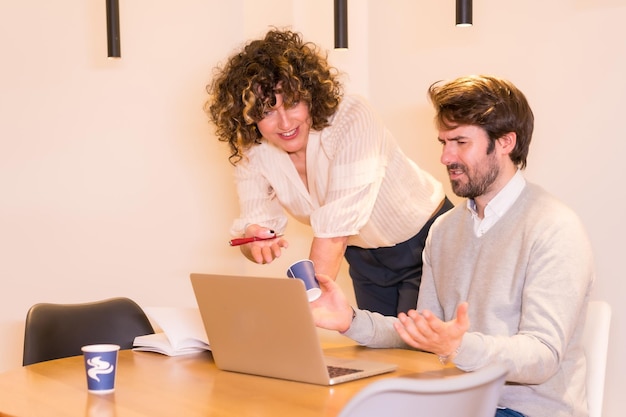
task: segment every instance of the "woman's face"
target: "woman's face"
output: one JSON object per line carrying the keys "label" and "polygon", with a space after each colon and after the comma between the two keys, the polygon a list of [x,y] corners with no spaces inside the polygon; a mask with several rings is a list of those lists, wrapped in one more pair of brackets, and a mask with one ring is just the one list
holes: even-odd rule
{"label": "woman's face", "polygon": [[264,113],[264,118],[256,124],[262,136],[270,143],[288,153],[298,153],[306,151],[311,123],[311,119],[308,106],[305,102],[301,101],[289,108],[285,108],[282,94],[276,94],[276,105]]}

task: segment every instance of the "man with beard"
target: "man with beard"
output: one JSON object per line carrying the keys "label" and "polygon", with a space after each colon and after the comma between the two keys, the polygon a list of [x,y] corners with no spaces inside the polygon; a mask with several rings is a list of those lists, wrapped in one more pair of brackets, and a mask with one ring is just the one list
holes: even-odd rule
{"label": "man with beard", "polygon": [[534,116],[523,93],[508,81],[490,76],[467,76],[442,84],[436,83],[429,88],[429,95],[437,114],[438,139],[442,145],[441,161],[447,168],[453,191],[469,200],[440,217],[431,227],[423,254],[424,268],[417,308],[395,318],[351,308],[337,285],[322,274],[318,278],[325,293],[311,305],[317,326],[339,331],[363,345],[374,347],[406,347],[435,353],[443,363],[452,362],[463,371],[475,370],[494,362],[503,363],[509,371],[496,416],[588,416],[585,387],[586,364],[581,340],[588,299],[594,277],[591,246],[582,224],[574,212],[538,186],[527,182],[520,171],[525,168],[534,122]]}

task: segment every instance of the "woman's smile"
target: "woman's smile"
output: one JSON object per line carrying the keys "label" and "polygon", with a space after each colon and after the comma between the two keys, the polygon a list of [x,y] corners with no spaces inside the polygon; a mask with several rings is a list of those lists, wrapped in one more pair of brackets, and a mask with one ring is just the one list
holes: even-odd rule
{"label": "woman's smile", "polygon": [[295,128],[287,132],[281,133],[279,134],[283,139],[288,140],[292,139],[296,137],[299,131],[299,128]]}

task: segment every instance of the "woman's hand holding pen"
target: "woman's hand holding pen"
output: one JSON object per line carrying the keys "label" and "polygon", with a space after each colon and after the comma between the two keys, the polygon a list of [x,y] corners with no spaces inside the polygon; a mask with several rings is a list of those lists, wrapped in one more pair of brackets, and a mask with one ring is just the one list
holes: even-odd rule
{"label": "woman's hand holding pen", "polygon": [[276,258],[281,257],[281,248],[288,248],[288,241],[281,236],[283,235],[277,235],[273,230],[254,224],[246,226],[244,241],[234,239],[230,242],[231,246],[239,246],[243,254],[249,259],[254,262],[261,264],[271,263]]}

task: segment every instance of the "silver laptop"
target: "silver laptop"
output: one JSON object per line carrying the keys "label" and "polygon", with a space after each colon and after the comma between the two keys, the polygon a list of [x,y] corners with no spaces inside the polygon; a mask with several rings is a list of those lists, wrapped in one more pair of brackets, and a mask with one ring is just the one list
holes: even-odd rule
{"label": "silver laptop", "polygon": [[398,367],[394,364],[324,356],[310,309],[303,282],[298,279],[249,277],[221,275],[191,274],[191,281],[216,366],[224,370],[323,385],[331,385],[393,371]]}

